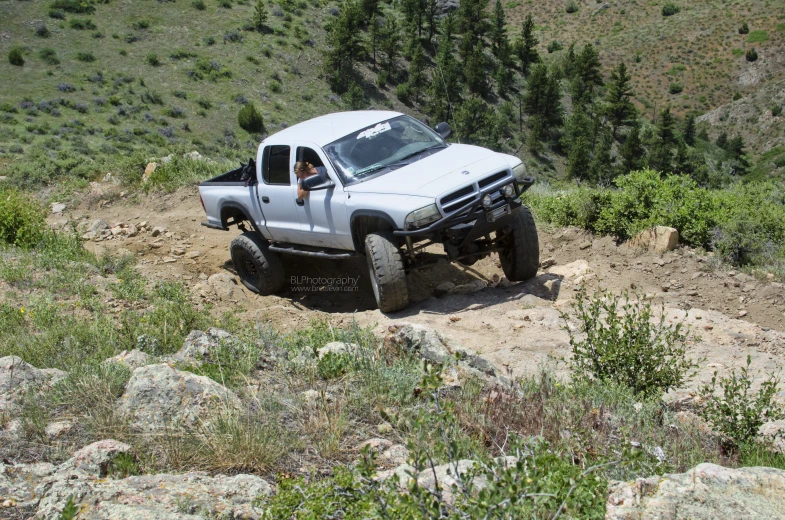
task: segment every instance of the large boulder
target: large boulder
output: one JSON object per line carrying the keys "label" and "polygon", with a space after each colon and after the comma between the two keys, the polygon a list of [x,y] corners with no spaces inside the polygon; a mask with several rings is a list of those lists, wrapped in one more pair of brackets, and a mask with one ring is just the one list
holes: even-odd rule
{"label": "large boulder", "polygon": [[150,364],[151,364],[151,356],[144,352],[136,349],[129,351],[123,351],[119,354],[105,360],[103,364],[113,364],[125,366],[131,370]]}
{"label": "large boulder", "polygon": [[675,228],[663,226],[656,226],[642,231],[628,242],[630,246],[655,252],[662,253],[673,250],[677,247],[679,240],[679,233]]}
{"label": "large boulder", "polygon": [[5,356],[0,359],[0,413],[14,409],[24,393],[33,388],[51,385],[66,375],[64,372],[56,369],[38,369],[27,363],[18,356]]}
{"label": "large boulder", "polygon": [[133,373],[118,406],[118,412],[134,426],[144,431],[153,432],[179,425],[189,427],[208,422],[216,410],[227,409],[238,410],[241,406],[238,397],[222,385],[207,377],[177,370],[167,364],[155,364],[137,368]]}
{"label": "large boulder", "polygon": [[785,471],[766,467],[756,467],[732,469],[708,463],[704,463],[685,473],[640,478],[632,482],[610,482],[606,513],[606,520],[656,519],[661,520],[691,519],[696,520],[711,520],[721,518],[741,520],[785,518]]}

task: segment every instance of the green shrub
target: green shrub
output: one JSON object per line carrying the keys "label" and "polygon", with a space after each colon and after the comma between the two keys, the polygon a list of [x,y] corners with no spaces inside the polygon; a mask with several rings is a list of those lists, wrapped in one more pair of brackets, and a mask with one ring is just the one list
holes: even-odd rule
{"label": "green shrub", "polygon": [[160,59],[158,58],[157,54],[153,53],[149,53],[146,58],[146,62],[150,65],[156,67],[160,65],[161,63]]}
{"label": "green shrub", "polygon": [[250,133],[261,133],[265,130],[263,116],[257,111],[253,103],[248,103],[242,107],[238,113],[238,123],[240,127]]}
{"label": "green shrub", "polygon": [[406,104],[410,102],[412,91],[408,83],[402,83],[396,86],[396,97],[402,102]]}
{"label": "green shrub", "polygon": [[579,6],[575,0],[569,0],[567,4],[565,9],[567,13],[571,14],[576,12],[579,10]]}
{"label": "green shrub", "polygon": [[559,51],[563,49],[563,45],[558,41],[554,40],[548,45],[547,49],[548,53],[551,53]]}
{"label": "green shrub", "polygon": [[755,48],[751,48],[746,52],[745,57],[748,62],[753,62],[757,61],[758,57],[757,50],[756,52]]}
{"label": "green shrub", "polygon": [[136,30],[145,30],[149,28],[150,27],[150,23],[147,19],[142,19],[132,24],[132,28]]}
{"label": "green shrub", "polygon": [[672,2],[666,2],[663,6],[661,10],[662,16],[666,17],[674,15],[680,12],[681,7]]}
{"label": "green shrub", "polygon": [[763,30],[755,30],[750,33],[747,39],[747,43],[761,43],[766,41],[770,38],[767,32]]}
{"label": "green shrub", "polygon": [[353,367],[354,363],[353,357],[345,353],[337,353],[329,352],[320,358],[317,363],[317,375],[321,378],[327,380],[334,379],[344,375],[350,371]]}
{"label": "green shrub", "polygon": [[746,21],[739,27],[738,32],[739,34],[744,35],[749,34],[750,31],[748,23]]}
{"label": "green shrub", "polygon": [[55,9],[59,9],[68,12],[78,14],[91,14],[95,12],[95,7],[93,2],[82,0],[55,0],[50,4],[50,8]]}
{"label": "green shrub", "polygon": [[683,90],[683,86],[679,83],[675,82],[670,84],[669,89],[670,94],[677,94],[682,92]]}
{"label": "green shrub", "polygon": [[8,56],[8,60],[11,65],[19,66],[23,66],[25,62],[22,51],[21,47],[12,47],[9,52]]}
{"label": "green shrub", "polygon": [[781,115],[782,113],[782,105],[780,104],[775,104],[770,107],[771,114],[773,117],[777,117]]}
{"label": "green shrub", "polygon": [[376,85],[380,88],[385,88],[388,79],[388,75],[387,71],[379,70],[376,75]]}
{"label": "green shrub", "polygon": [[[710,384],[700,388],[700,395],[706,402],[700,413],[724,439],[728,443],[735,447],[751,444],[757,437],[761,426],[767,422],[785,418],[785,408],[774,401],[779,385],[779,379],[772,374],[762,383],[756,395],[751,389],[754,378],[749,373],[751,359],[748,354],[746,367],[742,367],[738,376],[735,370],[730,376],[717,379],[717,372],[715,371]],[[718,387],[722,391],[721,395],[714,394]]]}
{"label": "green shrub", "polygon": [[48,47],[40,50],[39,53],[39,58],[45,63],[49,65],[58,65],[60,62],[54,49]]}
{"label": "green shrub", "polygon": [[46,226],[45,219],[46,211],[40,202],[30,196],[13,189],[7,189],[0,188],[0,242],[25,248],[29,248],[37,245],[44,233]]}
{"label": "green shrub", "polygon": [[281,93],[282,91],[282,86],[280,82],[275,80],[274,80],[270,82],[269,87],[272,93]]}
{"label": "green shrub", "polygon": [[[650,299],[636,294],[632,301],[626,293],[621,297],[605,291],[597,291],[590,300],[584,290],[579,291],[572,306],[580,323],[580,332],[587,335],[581,340],[567,325],[572,351],[571,365],[577,377],[623,385],[637,393],[658,396],[670,389],[679,387],[688,379],[689,373],[696,365],[686,357],[686,334],[682,333],[683,322],[666,326],[664,304],[658,322],[652,323],[653,316]],[[564,320],[569,320],[565,313]]]}
{"label": "green shrub", "polygon": [[78,61],[87,63],[94,62],[96,59],[94,55],[90,52],[78,52],[76,56],[76,57]]}
{"label": "green shrub", "polygon": [[194,0],[191,4],[192,7],[198,10],[203,11],[206,9],[206,5],[204,1],[202,0]]}
{"label": "green shrub", "polygon": [[35,32],[38,37],[44,38],[48,38],[51,34],[47,27],[44,23],[40,23],[36,25],[36,27]]}
{"label": "green shrub", "polygon": [[71,18],[69,21],[69,27],[78,30],[93,30],[98,29],[91,19],[85,19]]}

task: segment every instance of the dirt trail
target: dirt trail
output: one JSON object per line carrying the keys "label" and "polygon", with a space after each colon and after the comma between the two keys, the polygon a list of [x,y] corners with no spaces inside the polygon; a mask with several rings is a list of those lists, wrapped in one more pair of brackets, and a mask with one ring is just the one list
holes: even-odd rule
{"label": "dirt trail", "polygon": [[[568,340],[559,311],[569,309],[569,302],[581,283],[615,291],[634,290],[654,296],[665,304],[669,319],[679,319],[689,310],[687,321],[695,332],[690,352],[695,358],[705,357],[693,386],[709,379],[712,372],[742,365],[750,352],[755,368],[769,371],[785,366],[785,334],[777,331],[785,330],[785,289],[781,284],[710,266],[707,258],[686,247],[661,255],[617,245],[610,237],[598,238],[577,229],[540,230],[541,259],[554,262],[527,283],[506,284],[495,256],[481,261],[469,268],[445,263],[428,270],[414,271],[408,278],[412,305],[402,312],[384,315],[376,309],[363,258],[341,261],[320,261],[294,256],[284,257],[288,285],[279,296],[260,297],[229,281],[234,275],[227,248],[237,231],[224,232],[201,227],[204,216],[195,188],[187,188],[173,194],[146,196],[141,203],[119,200],[98,210],[80,206],[50,220],[62,223],[67,217],[71,222],[104,220],[110,225],[148,222],[148,230],[160,225],[166,231],[156,238],[147,230],[134,237],[113,237],[85,245],[96,250],[129,251],[139,259],[139,269],[150,279],[177,279],[192,287],[197,298],[215,305],[216,312],[239,311],[242,318],[266,321],[283,330],[301,326],[318,317],[327,317],[335,323],[352,321],[377,327],[380,333],[392,322],[407,321],[433,326],[517,374],[535,370],[541,362],[552,363],[560,373],[565,365],[556,360],[568,354]],[[305,278],[345,278],[338,291],[311,291]],[[447,281],[459,287],[444,295],[436,288]]]}

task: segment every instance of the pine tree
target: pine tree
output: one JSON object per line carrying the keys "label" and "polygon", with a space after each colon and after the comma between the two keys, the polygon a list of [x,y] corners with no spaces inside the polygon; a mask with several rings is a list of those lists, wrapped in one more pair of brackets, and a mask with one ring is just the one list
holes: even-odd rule
{"label": "pine tree", "polygon": [[557,125],[561,122],[562,111],[560,95],[560,84],[556,72],[549,74],[546,64],[541,63],[534,66],[528,79],[526,91],[524,98],[524,106],[527,113],[538,116],[542,119],[543,126],[546,130],[551,127]]}
{"label": "pine tree", "polygon": [[533,116],[528,120],[529,128],[529,134],[527,138],[527,146],[531,153],[538,154],[542,149],[545,136],[542,120],[539,116]]}
{"label": "pine tree", "polygon": [[420,39],[417,33],[417,29],[415,25],[409,24],[406,28],[406,45],[403,52],[403,55],[406,60],[411,60],[415,52],[416,48],[421,47]]}
{"label": "pine tree", "polygon": [[572,83],[572,91],[573,103],[578,102],[591,103],[593,100],[595,87],[603,85],[603,79],[600,71],[601,65],[598,52],[594,48],[592,44],[586,44],[581,52],[576,58],[574,76]]}
{"label": "pine tree", "polygon": [[415,102],[419,102],[422,90],[425,83],[425,76],[424,72],[425,68],[425,57],[423,51],[422,46],[418,44],[413,52],[409,68],[409,75],[407,83]]}
{"label": "pine tree", "polygon": [[440,6],[439,0],[427,0],[426,10],[427,45],[431,46],[434,36],[437,34]]}
{"label": "pine tree", "polygon": [[571,43],[565,56],[562,67],[564,75],[567,79],[573,79],[575,72],[575,63],[577,59],[575,52],[575,43]]}
{"label": "pine tree", "polygon": [[593,148],[594,152],[589,168],[590,178],[595,182],[603,184],[608,184],[610,179],[614,177],[614,173],[611,153],[614,139],[611,130],[604,124],[597,133],[597,145]]}
{"label": "pine tree", "polygon": [[612,128],[612,135],[615,140],[618,126],[626,125],[636,117],[637,111],[631,101],[632,93],[632,89],[630,83],[631,77],[627,72],[626,66],[622,61],[611,73],[606,99],[606,113],[610,121]]}
{"label": "pine tree", "polygon": [[521,69],[524,74],[528,74],[531,66],[540,62],[540,57],[537,49],[538,41],[534,33],[534,23],[530,12],[523,21],[522,32],[520,38],[516,44],[518,58],[521,64]]}
{"label": "pine tree", "polygon": [[513,66],[511,56],[511,51],[507,42],[504,42],[497,55],[497,66],[494,78],[496,85],[497,95],[501,98],[506,97],[512,85],[514,77],[513,70]]}
{"label": "pine tree", "polygon": [[401,45],[400,28],[396,17],[391,15],[387,17],[384,24],[380,29],[380,37],[379,49],[384,56],[382,68],[390,75],[394,75],[396,67],[396,62],[401,53]]}
{"label": "pine tree", "polygon": [[462,36],[459,49],[461,58],[466,62],[469,61],[469,57],[477,52],[478,49],[484,52],[485,44],[485,36],[488,30],[487,10],[488,0],[462,0],[458,10],[458,23]]}
{"label": "pine tree", "polygon": [[692,113],[686,117],[683,133],[683,138],[686,145],[690,146],[694,146],[696,137],[696,130],[695,117]]}
{"label": "pine tree", "polygon": [[567,153],[571,151],[573,144],[577,141],[580,136],[588,142],[592,141],[594,132],[591,118],[586,112],[583,106],[577,104],[565,122],[562,136],[561,143]]}
{"label": "pine tree", "polygon": [[485,55],[481,46],[476,46],[473,52],[467,57],[464,63],[464,75],[466,86],[470,93],[479,95],[483,97],[488,94],[487,67],[487,60]]}
{"label": "pine tree", "polygon": [[454,53],[452,41],[452,19],[449,15],[442,23],[443,33],[440,40],[436,58],[436,66],[432,71],[432,76],[428,87],[426,111],[434,121],[448,121],[452,119],[454,106],[459,103],[461,90],[460,79],[460,73]]}
{"label": "pine tree", "polygon": [[677,144],[674,131],[675,125],[675,121],[670,111],[670,108],[666,108],[660,114],[657,124],[654,139],[651,148],[651,154],[649,158],[649,166],[653,169],[663,172],[668,172],[672,170],[673,148]]}
{"label": "pine tree", "polygon": [[483,137],[489,126],[487,114],[488,108],[487,104],[478,96],[470,96],[456,109],[454,117],[454,123],[456,136],[461,142],[480,143],[484,140]]}
{"label": "pine tree", "polygon": [[369,24],[374,16],[379,12],[379,0],[360,0],[360,8],[362,15],[362,19],[364,23]]}
{"label": "pine tree", "polygon": [[693,166],[686,142],[683,139],[678,141],[676,152],[674,159],[674,169],[675,173],[682,174],[692,175]]}
{"label": "pine tree", "polygon": [[590,169],[590,148],[588,140],[584,136],[579,136],[573,144],[568,155],[568,162],[567,173],[570,178],[577,179],[583,179],[588,176]]}
{"label": "pine tree", "polygon": [[492,46],[492,53],[498,58],[500,53],[504,47],[508,46],[508,40],[506,32],[506,22],[505,13],[500,0],[496,0],[493,13],[492,26],[491,25],[490,39]]}
{"label": "pine tree", "polygon": [[329,84],[332,90],[339,94],[346,92],[355,73],[355,67],[362,50],[360,35],[361,12],[355,1],[347,0],[343,5],[338,17],[332,20],[327,30],[327,48],[324,52],[324,69]]}
{"label": "pine tree", "polygon": [[715,142],[716,145],[720,148],[724,150],[728,150],[728,137],[726,132],[721,132],[718,136]]}
{"label": "pine tree", "polygon": [[255,29],[259,32],[263,32],[267,23],[268,19],[268,12],[263,0],[258,0],[255,9],[253,19],[253,24]]}
{"label": "pine tree", "polygon": [[620,162],[620,174],[626,174],[632,171],[636,171],[642,168],[644,163],[644,150],[640,135],[639,124],[634,121],[624,142],[619,150]]}

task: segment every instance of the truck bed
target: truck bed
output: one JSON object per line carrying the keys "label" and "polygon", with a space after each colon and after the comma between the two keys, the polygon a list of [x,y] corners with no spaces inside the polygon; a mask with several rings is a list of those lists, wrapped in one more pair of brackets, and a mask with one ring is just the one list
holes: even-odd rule
{"label": "truck bed", "polygon": [[201,182],[199,186],[210,186],[219,185],[228,186],[235,185],[244,186],[249,179],[255,179],[255,162],[252,158],[247,165],[245,164],[233,170],[229,171],[211,179]]}

